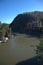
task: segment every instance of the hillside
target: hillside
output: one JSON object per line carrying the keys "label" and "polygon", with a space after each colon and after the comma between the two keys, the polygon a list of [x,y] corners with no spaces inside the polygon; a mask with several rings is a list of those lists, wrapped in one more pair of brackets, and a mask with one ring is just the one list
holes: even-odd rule
{"label": "hillside", "polygon": [[39,37],[41,33],[42,35],[43,29],[43,12],[37,11],[33,11],[35,12],[28,12],[20,14],[17,15],[12,22],[9,27],[11,27],[12,31],[13,32],[26,33],[26,34],[39,35]]}

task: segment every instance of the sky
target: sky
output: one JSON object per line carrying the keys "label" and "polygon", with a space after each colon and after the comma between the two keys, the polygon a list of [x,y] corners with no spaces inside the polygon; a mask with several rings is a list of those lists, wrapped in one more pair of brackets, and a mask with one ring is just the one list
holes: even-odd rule
{"label": "sky", "polygon": [[39,11],[43,11],[43,0],[0,0],[0,20],[2,23],[6,23],[10,24],[17,15],[22,13],[27,12]]}

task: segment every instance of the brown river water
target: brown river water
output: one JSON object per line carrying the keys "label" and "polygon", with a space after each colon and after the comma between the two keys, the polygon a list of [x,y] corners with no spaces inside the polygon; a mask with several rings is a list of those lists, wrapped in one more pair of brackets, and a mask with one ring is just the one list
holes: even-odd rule
{"label": "brown river water", "polygon": [[35,47],[38,43],[39,45],[39,40],[36,38],[31,38],[30,36],[30,38],[25,35],[21,34],[22,35],[18,35],[14,37],[12,36],[8,43],[0,43],[0,65],[14,65],[19,62],[24,60],[32,58],[32,57],[36,56],[35,48],[37,47]]}

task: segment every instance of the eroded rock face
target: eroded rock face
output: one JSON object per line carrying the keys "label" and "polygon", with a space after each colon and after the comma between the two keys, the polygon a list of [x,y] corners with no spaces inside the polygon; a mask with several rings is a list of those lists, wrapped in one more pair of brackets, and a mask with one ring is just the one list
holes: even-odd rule
{"label": "eroded rock face", "polygon": [[[25,33],[29,34],[27,33],[40,34],[40,30],[41,32],[43,29],[43,12],[36,11],[34,12],[29,12],[17,15],[12,22],[9,27],[11,27],[13,33],[14,32]],[[41,34],[42,34],[43,33],[41,33]]]}

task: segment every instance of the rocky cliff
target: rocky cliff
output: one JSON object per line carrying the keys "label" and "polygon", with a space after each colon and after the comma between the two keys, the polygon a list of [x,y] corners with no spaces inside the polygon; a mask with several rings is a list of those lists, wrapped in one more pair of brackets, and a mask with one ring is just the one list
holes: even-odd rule
{"label": "rocky cliff", "polygon": [[28,12],[20,14],[17,15],[9,26],[10,28],[11,26],[12,32],[16,32],[29,34],[33,34],[37,35],[42,34],[43,30],[43,12],[37,11],[33,11],[35,12]]}

